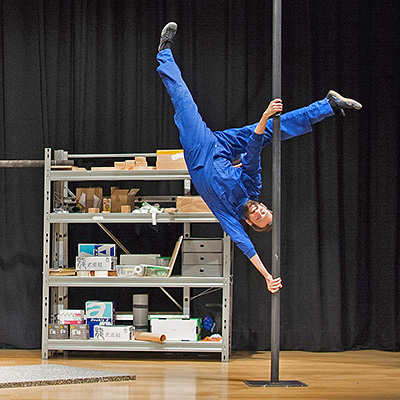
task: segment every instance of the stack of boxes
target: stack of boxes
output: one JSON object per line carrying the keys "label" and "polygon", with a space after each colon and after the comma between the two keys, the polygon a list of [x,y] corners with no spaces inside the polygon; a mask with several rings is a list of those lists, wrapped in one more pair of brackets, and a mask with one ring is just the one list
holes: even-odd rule
{"label": "stack of boxes", "polygon": [[49,324],[49,339],[66,339],[85,340],[89,339],[117,341],[127,341],[134,340],[135,328],[131,325],[114,325],[115,321],[115,306],[113,301],[86,301],[85,306],[85,314],[83,310],[61,310],[58,316],[58,323]]}
{"label": "stack of boxes", "polygon": [[94,187],[90,188],[76,188],[76,198],[77,206],[80,208],[81,212],[95,213],[104,212],[126,212],[127,208],[122,209],[123,206],[128,206],[131,211],[134,207],[135,197],[139,190],[140,189],[122,189],[115,187],[111,187],[111,196],[103,196],[103,189],[100,187]]}
{"label": "stack of boxes", "polygon": [[107,171],[124,170],[147,169],[155,169],[155,167],[148,166],[146,157],[142,156],[138,156],[133,160],[118,161],[114,162],[114,167],[91,167],[92,172],[93,171]]}
{"label": "stack of boxes", "polygon": [[76,257],[75,268],[78,276],[90,276],[92,273],[96,276],[109,276],[111,270],[115,272],[117,263],[116,248],[116,244],[78,244],[78,256]]}

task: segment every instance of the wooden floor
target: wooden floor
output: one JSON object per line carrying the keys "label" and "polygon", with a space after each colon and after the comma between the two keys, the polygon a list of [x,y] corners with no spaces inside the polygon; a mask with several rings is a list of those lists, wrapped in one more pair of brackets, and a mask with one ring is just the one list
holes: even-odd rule
{"label": "wooden floor", "polygon": [[244,352],[233,353],[229,363],[221,363],[218,355],[151,354],[129,353],[92,353],[70,352],[52,357],[46,361],[42,360],[40,351],[10,350],[0,350],[0,366],[31,365],[45,363],[106,370],[136,375],[136,381],[66,385],[24,388],[0,389],[0,399],[44,399],[48,400],[107,399],[175,399],[293,399],[400,399],[400,354],[375,351],[364,351],[335,353],[281,352],[280,380],[300,380],[309,385],[303,388],[268,387],[252,388],[244,384],[243,380],[269,380],[270,358],[269,352],[248,353]]}

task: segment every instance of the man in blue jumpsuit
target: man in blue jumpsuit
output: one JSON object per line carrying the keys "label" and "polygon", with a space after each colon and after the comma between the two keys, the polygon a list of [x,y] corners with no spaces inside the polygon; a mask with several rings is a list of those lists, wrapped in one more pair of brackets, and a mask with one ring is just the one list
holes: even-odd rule
{"label": "man in blue jumpsuit", "polygon": [[[261,176],[261,149],[272,142],[272,122],[269,118],[277,112],[281,112],[283,107],[281,99],[276,99],[271,102],[258,123],[239,128],[228,129],[221,131],[211,131],[201,118],[198,109],[175,61],[170,48],[178,26],[172,22],[166,25],[162,31],[157,59],[159,66],[157,70],[171,98],[175,112],[174,119],[180,134],[180,141],[183,147],[185,159],[192,180],[198,192],[207,204],[225,231],[265,278],[269,292],[275,293],[282,287],[280,278],[273,278],[263,264],[246,232],[240,222],[241,218],[258,231],[268,231],[272,228],[273,213],[258,200],[262,185]],[[351,99],[347,99],[335,92],[330,91],[325,99],[315,102],[308,106],[282,115],[281,120],[282,141],[312,131],[312,125],[334,114],[334,108],[343,113],[343,108],[361,109],[361,104]],[[232,161],[241,157],[241,167],[234,167]]]}

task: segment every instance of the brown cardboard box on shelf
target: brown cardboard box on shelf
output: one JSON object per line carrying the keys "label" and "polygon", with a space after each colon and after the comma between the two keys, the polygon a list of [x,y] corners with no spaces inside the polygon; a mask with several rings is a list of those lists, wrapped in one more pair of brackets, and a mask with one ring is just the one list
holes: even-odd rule
{"label": "brown cardboard box on shelf", "polygon": [[180,149],[176,150],[157,150],[157,154],[156,169],[161,170],[171,170],[169,169],[187,170],[187,166],[185,161],[184,156],[183,150]]}
{"label": "brown cardboard box on shelf", "polygon": [[148,165],[146,157],[138,156],[140,157],[135,157],[135,164],[134,169],[148,169]]}
{"label": "brown cardboard box on shelf", "polygon": [[125,162],[114,162],[114,167],[120,169],[120,170],[124,170],[125,168]]}
{"label": "brown cardboard box on shelf", "polygon": [[134,204],[135,196],[139,190],[140,189],[120,189],[112,186],[111,191],[111,212],[121,212],[121,206],[124,205],[130,205],[132,209],[134,208]]}
{"label": "brown cardboard box on shelf", "polygon": [[176,205],[177,208],[179,212],[211,212],[209,208],[202,198],[200,197],[202,196],[177,196]]}
{"label": "brown cardboard box on shelf", "polygon": [[95,187],[91,188],[76,188],[76,198],[77,206],[81,207],[82,212],[88,212],[88,208],[97,208],[101,211],[102,207],[102,203],[103,189],[100,187]]}
{"label": "brown cardboard box on shelf", "polygon": [[121,213],[131,213],[132,209],[131,205],[121,205]]}
{"label": "brown cardboard box on shelf", "polygon": [[126,160],[125,163],[125,170],[133,170],[135,166],[135,160]]}

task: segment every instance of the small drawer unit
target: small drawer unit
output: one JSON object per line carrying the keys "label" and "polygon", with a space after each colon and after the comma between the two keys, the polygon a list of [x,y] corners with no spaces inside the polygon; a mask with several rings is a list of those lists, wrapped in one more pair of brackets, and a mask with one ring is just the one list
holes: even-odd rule
{"label": "small drawer unit", "polygon": [[182,276],[191,276],[198,277],[202,276],[209,277],[218,277],[223,275],[222,266],[223,258],[222,260],[223,243],[221,238],[192,238],[183,240],[182,254]]}

